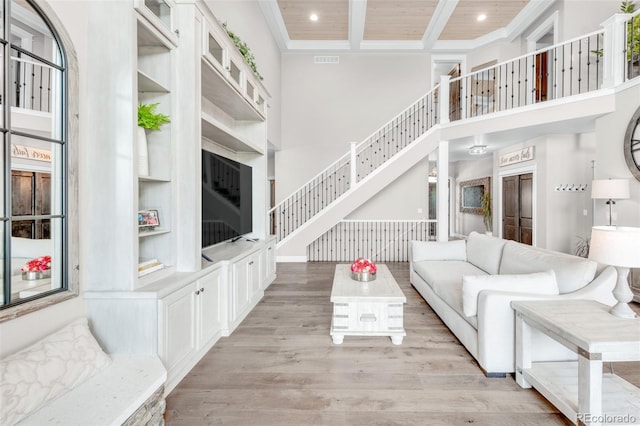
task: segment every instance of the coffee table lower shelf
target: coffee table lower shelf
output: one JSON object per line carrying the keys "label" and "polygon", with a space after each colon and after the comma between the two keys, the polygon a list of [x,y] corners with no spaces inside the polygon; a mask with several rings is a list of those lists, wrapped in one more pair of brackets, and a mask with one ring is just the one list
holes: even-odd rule
{"label": "coffee table lower shelf", "polygon": [[[523,370],[522,375],[532,386],[556,407],[569,419],[576,423],[580,421],[587,424],[593,423],[584,418],[588,413],[578,413],[578,362],[533,362],[531,368]],[[601,424],[637,424],[640,420],[640,389],[615,374],[605,373],[602,379],[602,413],[603,418]]]}

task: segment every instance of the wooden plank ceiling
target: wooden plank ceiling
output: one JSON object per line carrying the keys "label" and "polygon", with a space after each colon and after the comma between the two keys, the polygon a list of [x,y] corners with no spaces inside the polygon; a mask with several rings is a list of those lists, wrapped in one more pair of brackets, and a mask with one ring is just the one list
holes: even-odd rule
{"label": "wooden plank ceiling", "polygon": [[[372,40],[415,41],[423,38],[439,3],[451,0],[367,0],[363,40]],[[350,0],[283,0],[276,0],[290,40],[300,41],[309,40],[349,40],[349,26]],[[530,0],[459,0],[454,10],[439,36],[438,40],[472,40],[508,25]],[[487,16],[486,20],[478,23],[477,16],[482,13]],[[314,22],[309,19],[312,12],[318,16],[318,20]],[[351,0],[355,2],[363,0]]]}

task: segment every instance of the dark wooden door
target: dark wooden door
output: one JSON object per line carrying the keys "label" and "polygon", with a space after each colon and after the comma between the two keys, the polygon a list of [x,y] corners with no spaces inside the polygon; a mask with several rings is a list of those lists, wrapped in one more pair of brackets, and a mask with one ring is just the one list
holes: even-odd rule
{"label": "dark wooden door", "polygon": [[543,52],[536,55],[535,58],[535,101],[538,102],[546,101],[548,98],[547,89],[548,91],[548,52]]}
{"label": "dark wooden door", "polygon": [[532,245],[533,241],[533,175],[529,173],[527,174],[511,176],[502,178],[503,230],[502,235],[504,239],[517,241],[525,244]]}
{"label": "dark wooden door", "polygon": [[[450,108],[450,121],[455,121],[461,119],[461,81],[457,80],[452,84],[450,86],[449,102]],[[452,79],[456,78],[461,76],[461,65],[457,64],[454,68],[452,68],[448,74]]]}
{"label": "dark wooden door", "polygon": [[[51,193],[50,174],[25,171],[12,170],[12,216],[29,216],[46,215],[51,214],[51,202],[50,204]],[[25,219],[12,221],[12,236],[35,239],[50,238],[50,219]]]}

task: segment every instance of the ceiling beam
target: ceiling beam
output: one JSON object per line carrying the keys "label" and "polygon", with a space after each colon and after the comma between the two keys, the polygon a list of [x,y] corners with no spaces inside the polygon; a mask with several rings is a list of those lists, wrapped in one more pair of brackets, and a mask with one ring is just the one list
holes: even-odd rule
{"label": "ceiling beam", "polygon": [[352,50],[359,50],[364,36],[365,21],[367,5],[367,0],[349,0],[349,32],[348,36]]}
{"label": "ceiling beam", "polygon": [[538,0],[536,1],[529,1],[516,17],[506,26],[507,36],[508,41],[511,42],[516,39],[519,35],[539,18],[545,10],[551,6],[557,0]]}
{"label": "ceiling beam", "polygon": [[423,46],[428,50],[435,44],[457,6],[459,0],[440,0],[429,23],[422,40]]}

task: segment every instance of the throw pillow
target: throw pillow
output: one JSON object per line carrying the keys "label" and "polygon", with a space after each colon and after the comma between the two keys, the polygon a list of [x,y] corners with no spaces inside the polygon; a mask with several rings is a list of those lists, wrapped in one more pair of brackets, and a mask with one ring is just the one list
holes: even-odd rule
{"label": "throw pillow", "polygon": [[495,275],[463,276],[462,281],[462,302],[464,314],[469,317],[477,315],[477,303],[479,293],[484,290],[491,290],[548,295],[558,295],[559,291],[554,270],[536,273],[516,275]]}
{"label": "throw pillow", "polygon": [[102,350],[89,330],[87,318],[80,318],[29,347],[11,355],[0,361],[0,424],[14,424],[39,408],[47,402],[59,396],[78,385],[111,363],[111,359]]}

